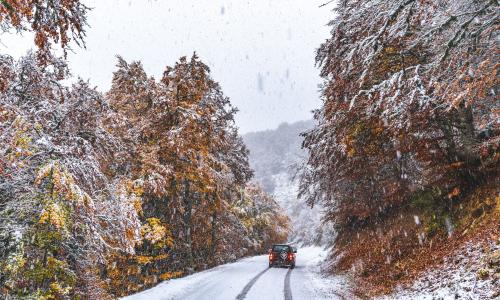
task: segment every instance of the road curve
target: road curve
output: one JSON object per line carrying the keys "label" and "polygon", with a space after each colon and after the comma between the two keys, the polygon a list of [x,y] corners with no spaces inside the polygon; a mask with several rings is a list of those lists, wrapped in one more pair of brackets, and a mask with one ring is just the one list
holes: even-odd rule
{"label": "road curve", "polygon": [[246,258],[234,263],[219,266],[212,269],[181,278],[164,282],[149,290],[123,298],[123,300],[175,300],[179,299],[188,300],[243,300],[305,300],[342,299],[342,292],[346,287],[344,278],[325,278],[319,275],[317,266],[326,254],[324,250],[314,247],[298,250],[296,268],[292,270],[285,268],[268,268],[267,255]]}

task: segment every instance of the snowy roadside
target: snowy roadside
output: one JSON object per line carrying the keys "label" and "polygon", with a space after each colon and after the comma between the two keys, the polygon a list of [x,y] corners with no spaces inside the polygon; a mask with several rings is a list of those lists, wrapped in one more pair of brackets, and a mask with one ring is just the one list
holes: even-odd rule
{"label": "snowy roadside", "polygon": [[456,255],[446,258],[443,265],[432,271],[425,274],[410,287],[405,289],[401,288],[397,289],[394,293],[380,298],[380,300],[399,299],[417,299],[422,300],[441,299],[445,300],[452,299],[469,299],[473,300],[492,299],[500,299],[500,244],[490,243],[486,246],[484,245],[468,243],[458,251]]}
{"label": "snowy roadside", "polygon": [[327,257],[328,253],[328,249],[324,249],[320,247],[311,246],[299,249],[299,255],[297,261],[297,265],[305,269],[301,272],[294,273],[291,279],[294,293],[293,298],[298,300],[303,299],[327,300],[334,299],[355,299],[356,297],[350,293],[351,287],[347,277],[340,275],[333,276],[324,274],[322,267],[323,263]]}

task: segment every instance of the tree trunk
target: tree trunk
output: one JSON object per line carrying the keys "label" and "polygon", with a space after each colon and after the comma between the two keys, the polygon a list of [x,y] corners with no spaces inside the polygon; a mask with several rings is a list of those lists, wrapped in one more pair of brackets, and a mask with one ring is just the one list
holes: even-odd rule
{"label": "tree trunk", "polygon": [[192,216],[193,200],[190,194],[190,184],[187,178],[184,182],[184,195],[183,199],[184,205],[184,232],[186,247],[188,265],[191,269],[194,265],[194,262],[192,244],[192,232],[191,234],[192,226],[191,222]]}
{"label": "tree trunk", "polygon": [[217,208],[216,197],[217,196],[213,195],[213,204],[214,206],[212,214],[211,227],[211,240],[210,251],[213,258],[214,256],[216,251],[217,245]]}
{"label": "tree trunk", "polygon": [[472,110],[472,107],[461,107],[449,116],[444,117],[440,122],[441,126],[447,146],[446,152],[449,163],[459,162],[464,164],[458,171],[462,180],[468,185],[468,188],[477,184],[478,182],[478,168],[480,165],[480,158],[477,151],[475,149],[477,142],[475,135]]}

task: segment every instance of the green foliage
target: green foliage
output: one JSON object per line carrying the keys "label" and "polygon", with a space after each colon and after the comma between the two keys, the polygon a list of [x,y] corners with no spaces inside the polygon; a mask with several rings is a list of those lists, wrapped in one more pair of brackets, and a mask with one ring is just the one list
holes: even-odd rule
{"label": "green foliage", "polygon": [[432,237],[439,233],[440,232],[444,232],[446,229],[446,221],[447,217],[449,220],[449,215],[446,213],[441,213],[437,214],[431,214],[433,215],[424,219],[424,229],[428,237]]}
{"label": "green foliage", "polygon": [[437,208],[442,207],[442,194],[440,188],[431,188],[425,190],[414,193],[410,198],[410,203],[412,207],[418,208],[423,210],[427,212],[431,212]]}
{"label": "green foliage", "polygon": [[451,223],[451,218],[445,197],[444,198],[440,189],[436,187],[437,188],[432,188],[413,194],[410,199],[410,205],[415,208],[419,209],[422,213],[422,221],[426,235],[432,237],[441,232],[446,232],[446,222],[447,218]]}
{"label": "green foliage", "polygon": [[64,236],[61,233],[53,230],[50,225],[44,224],[37,224],[33,229],[25,233],[17,248],[16,253],[12,253],[6,264],[2,266],[4,271],[9,279],[6,283],[11,295],[16,295],[23,298],[46,299],[59,299],[64,296],[69,295],[73,290],[77,282],[77,277],[74,271],[64,256],[63,249]]}
{"label": "green foliage", "polygon": [[12,12],[14,10],[12,6],[5,0],[2,0],[0,1],[2,5],[10,11]]}

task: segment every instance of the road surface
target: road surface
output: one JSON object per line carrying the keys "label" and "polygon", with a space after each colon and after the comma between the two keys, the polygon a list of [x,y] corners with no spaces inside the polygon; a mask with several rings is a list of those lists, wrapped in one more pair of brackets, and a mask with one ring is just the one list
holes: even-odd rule
{"label": "road surface", "polygon": [[140,293],[123,298],[123,300],[169,300],[173,299],[192,300],[232,300],[236,299],[261,300],[296,300],[351,299],[347,296],[347,282],[344,277],[324,277],[319,274],[319,264],[325,257],[327,252],[317,247],[309,247],[298,250],[295,269],[291,270],[287,268],[268,268],[268,260],[267,255],[247,258],[234,263],[219,266],[215,268],[189,276],[164,282],[153,288]]}

